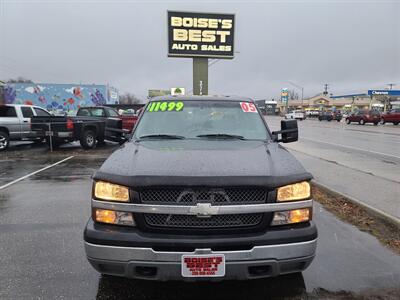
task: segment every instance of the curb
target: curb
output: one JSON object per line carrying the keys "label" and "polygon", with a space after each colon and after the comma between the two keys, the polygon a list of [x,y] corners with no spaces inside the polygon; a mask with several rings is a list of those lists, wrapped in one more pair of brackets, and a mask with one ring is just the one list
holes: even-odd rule
{"label": "curb", "polygon": [[397,217],[392,216],[381,210],[364,203],[357,199],[344,193],[339,192],[329,187],[324,184],[317,182],[319,181],[312,180],[312,184],[316,185],[316,186],[324,189],[327,190],[332,193],[345,198],[350,202],[354,204],[364,208],[365,209],[369,212],[383,219],[397,227],[400,228],[400,219],[396,218]]}

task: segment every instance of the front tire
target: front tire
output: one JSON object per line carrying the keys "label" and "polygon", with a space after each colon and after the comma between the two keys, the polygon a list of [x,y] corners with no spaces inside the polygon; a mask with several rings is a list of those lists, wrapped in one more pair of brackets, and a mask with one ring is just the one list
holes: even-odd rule
{"label": "front tire", "polygon": [[92,149],[95,147],[96,143],[96,133],[92,130],[85,130],[82,135],[80,141],[82,148],[87,149]]}
{"label": "front tire", "polygon": [[7,149],[9,145],[9,137],[8,133],[4,131],[0,131],[0,151],[3,151]]}
{"label": "front tire", "polygon": [[365,125],[365,120],[363,119],[362,118],[359,122],[360,125]]}
{"label": "front tire", "polygon": [[382,117],[380,122],[383,126],[386,122],[384,118],[383,118]]}
{"label": "front tire", "polygon": [[400,123],[398,122],[393,122],[394,125],[398,125]]}
{"label": "front tire", "polygon": [[351,122],[347,117],[346,120],[346,124],[350,124]]}

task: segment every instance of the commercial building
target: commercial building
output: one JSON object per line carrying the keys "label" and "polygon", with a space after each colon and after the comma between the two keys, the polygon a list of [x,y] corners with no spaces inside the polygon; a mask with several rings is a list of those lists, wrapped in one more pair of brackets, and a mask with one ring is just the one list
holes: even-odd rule
{"label": "commercial building", "polygon": [[4,96],[4,92],[5,82],[4,82],[0,80],[0,105],[4,104],[5,102]]}
{"label": "commercial building", "polygon": [[[374,93],[380,90],[369,90],[368,93],[351,94],[332,96],[320,94],[313,97],[301,100],[289,100],[288,105],[289,109],[303,109],[307,110],[311,109],[326,110],[335,109],[348,111],[352,111],[362,109],[376,109],[384,111],[390,108],[394,102],[400,100],[400,91],[391,91],[390,95],[389,93],[384,94]],[[287,104],[279,101],[278,106],[282,112]]]}
{"label": "commercial building", "polygon": [[114,88],[107,85],[83,84],[59,84],[37,83],[6,83],[3,88],[3,96],[5,104],[24,104],[40,106],[50,111],[61,113],[66,113],[70,114],[75,112],[79,107],[112,104],[118,104],[118,91]]}

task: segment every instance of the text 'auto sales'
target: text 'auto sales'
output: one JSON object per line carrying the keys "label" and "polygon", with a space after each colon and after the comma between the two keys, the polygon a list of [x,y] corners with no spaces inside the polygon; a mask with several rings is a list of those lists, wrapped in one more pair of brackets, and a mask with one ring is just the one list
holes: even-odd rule
{"label": "text 'auto sales'", "polygon": [[234,15],[201,13],[196,13],[174,12],[168,11],[169,51],[168,56],[187,56],[194,57],[198,56],[228,58],[233,58],[234,24]]}

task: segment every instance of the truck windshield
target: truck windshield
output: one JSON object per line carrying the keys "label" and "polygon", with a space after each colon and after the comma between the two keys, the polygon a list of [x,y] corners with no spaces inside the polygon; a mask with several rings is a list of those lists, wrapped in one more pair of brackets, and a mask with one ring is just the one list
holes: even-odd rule
{"label": "truck windshield", "polygon": [[244,102],[222,101],[158,101],[149,103],[136,129],[134,136],[135,139],[148,138],[173,138],[222,139],[235,139],[266,140],[269,136],[267,129],[256,109],[254,103]]}

